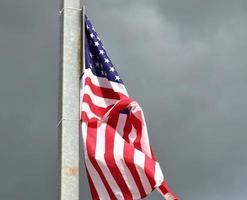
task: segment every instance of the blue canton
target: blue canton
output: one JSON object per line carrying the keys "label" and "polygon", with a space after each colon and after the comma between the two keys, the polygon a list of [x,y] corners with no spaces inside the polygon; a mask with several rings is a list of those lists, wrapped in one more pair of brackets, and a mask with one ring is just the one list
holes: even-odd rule
{"label": "blue canton", "polygon": [[107,54],[107,53],[101,41],[92,24],[88,18],[89,17],[85,16],[85,23],[86,27],[85,34],[85,68],[88,69],[90,68],[93,74],[99,77],[105,77],[110,81],[116,82],[119,83],[123,83],[123,82],[120,77]]}

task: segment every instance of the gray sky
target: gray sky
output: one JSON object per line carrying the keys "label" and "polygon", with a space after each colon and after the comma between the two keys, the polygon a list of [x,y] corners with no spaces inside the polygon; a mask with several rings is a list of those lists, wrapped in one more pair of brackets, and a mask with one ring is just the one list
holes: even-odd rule
{"label": "gray sky", "polygon": [[[126,85],[130,95],[136,99],[143,108],[148,126],[151,143],[170,185],[183,200],[223,200],[227,199],[242,200],[246,198],[247,173],[246,136],[247,122],[247,91],[247,62],[246,58],[247,44],[247,0],[188,0],[184,1],[174,0],[110,0],[100,1],[86,0],[87,12]],[[0,0],[0,64],[1,68],[0,79],[0,137],[0,200],[52,200],[56,199],[57,149],[56,116],[57,118],[59,21],[58,10],[59,2],[47,0],[24,0],[20,1],[8,0]],[[82,177],[81,194],[85,200],[90,198],[86,178]],[[148,199],[157,200],[162,198],[155,192]]]}

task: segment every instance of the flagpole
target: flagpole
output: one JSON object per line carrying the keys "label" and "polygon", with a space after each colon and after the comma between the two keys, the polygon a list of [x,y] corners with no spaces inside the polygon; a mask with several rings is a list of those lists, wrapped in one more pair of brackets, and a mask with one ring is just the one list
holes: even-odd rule
{"label": "flagpole", "polygon": [[60,51],[59,74],[59,95],[58,122],[57,127],[58,131],[59,161],[59,189],[58,200],[79,200],[79,127],[79,101],[80,97],[79,90],[79,81],[81,70],[81,52],[82,48],[81,25],[81,9],[80,0],[61,0],[60,7]]}

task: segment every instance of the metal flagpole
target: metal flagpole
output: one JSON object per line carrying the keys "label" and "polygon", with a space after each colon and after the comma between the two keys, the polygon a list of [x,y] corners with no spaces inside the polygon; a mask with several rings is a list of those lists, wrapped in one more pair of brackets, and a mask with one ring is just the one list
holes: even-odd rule
{"label": "metal flagpole", "polygon": [[79,90],[79,81],[81,70],[81,52],[82,48],[81,25],[82,20],[80,0],[61,0],[60,13],[60,52],[59,75],[59,98],[58,119],[57,130],[58,128],[59,160],[59,189],[58,200],[79,200],[79,128],[80,120],[79,119],[79,101],[80,97]]}

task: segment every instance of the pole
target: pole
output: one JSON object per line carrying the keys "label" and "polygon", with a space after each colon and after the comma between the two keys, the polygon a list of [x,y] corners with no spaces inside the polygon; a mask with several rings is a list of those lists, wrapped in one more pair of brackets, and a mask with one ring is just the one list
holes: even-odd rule
{"label": "pole", "polygon": [[79,200],[79,127],[80,122],[79,119],[79,101],[80,97],[79,90],[79,82],[81,67],[81,26],[81,13],[80,0],[61,0],[60,13],[60,48],[59,79],[59,98],[58,119],[57,130],[58,128],[59,160],[59,189],[58,200]]}

